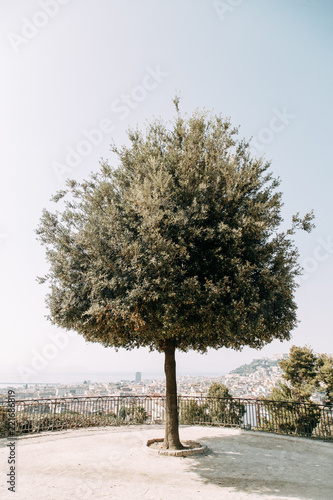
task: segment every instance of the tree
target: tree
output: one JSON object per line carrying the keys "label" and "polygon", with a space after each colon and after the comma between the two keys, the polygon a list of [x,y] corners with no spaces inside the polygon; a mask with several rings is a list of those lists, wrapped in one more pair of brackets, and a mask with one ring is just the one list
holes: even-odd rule
{"label": "tree", "polygon": [[279,363],[280,368],[283,370],[282,378],[287,382],[283,383],[280,383],[280,391],[287,393],[290,392],[290,396],[296,401],[303,402],[309,401],[315,389],[318,385],[317,374],[317,357],[311,348],[306,346],[304,347],[292,346],[288,358],[282,359]]}
{"label": "tree", "polygon": [[319,388],[319,391],[324,393],[324,401],[327,406],[333,406],[333,356],[329,356],[325,354],[321,354],[317,359],[317,380]]}
{"label": "tree", "polygon": [[[282,384],[279,388],[273,388],[269,398],[263,398],[267,412],[263,420],[264,427],[274,431],[281,431],[284,433],[311,436],[313,431],[316,427],[320,420],[321,412],[318,404],[306,398],[297,399],[291,389],[286,384]],[[266,418],[268,413],[269,419]]]}
{"label": "tree", "polygon": [[317,359],[317,371],[318,391],[322,393],[325,405],[328,407],[322,413],[320,421],[316,429],[318,431],[318,435],[332,439],[333,435],[333,417],[332,413],[333,397],[333,357],[326,354],[320,354]]}
{"label": "tree", "polygon": [[288,357],[279,362],[279,366],[283,370],[282,377],[285,382],[280,382],[278,387],[273,388],[269,399],[263,398],[267,403],[267,409],[271,418],[271,423],[280,430],[287,432],[295,432],[298,434],[304,434],[311,435],[320,420],[321,413],[318,405],[312,401],[312,397],[316,389],[321,389],[325,393],[327,405],[331,400],[333,376],[333,358],[323,355],[317,356],[310,347],[306,346],[302,347],[292,346]]}
{"label": "tree", "polygon": [[316,355],[310,347],[306,346],[302,347],[292,346],[288,358],[282,359],[278,364],[283,371],[282,378],[286,381],[279,383],[279,387],[273,389],[272,398],[273,399],[273,392],[276,398],[278,391],[287,400],[291,399],[295,401],[304,402],[310,401],[316,390],[322,393],[325,404],[329,405],[333,404],[333,357],[326,354],[322,354]]}
{"label": "tree", "polygon": [[122,406],[119,411],[118,413],[118,417],[123,421],[125,421],[125,420],[127,416],[128,411],[126,407],[124,406]]}
{"label": "tree", "polygon": [[237,137],[238,130],[231,127],[230,120],[198,111],[189,117],[180,115],[176,97],[177,116],[170,131],[159,119],[148,124],[145,133],[137,129],[128,131],[129,144],[119,148],[112,144],[112,151],[118,156],[119,164],[114,170],[106,161],[101,161],[101,169],[84,182],[67,181],[67,189],[57,193],[52,200],[63,203],[62,209],[53,213],[44,210],[37,233],[41,243],[45,245],[50,271],[40,282],[48,281],[50,289],[47,299],[50,320],[59,327],[75,330],[87,340],[116,348],[131,349],[142,346],[164,353],[166,382],[166,422],[164,447],[174,449],[181,448],[178,427],[175,351],[218,349],[222,347],[240,349],[244,346],[260,348],[274,339],[289,339],[292,328],[296,325],[295,278],[300,272],[297,250],[291,237],[297,227],[310,231],[312,212],[301,219],[297,213],[288,232],[279,231],[281,220],[281,193],[276,191],[279,184],[268,171],[271,163],[251,156],[249,143]]}
{"label": "tree", "polygon": [[243,403],[233,398],[228,388],[224,384],[212,383],[207,394],[208,399],[207,402],[207,408],[211,423],[212,422],[228,425],[240,425],[245,412],[245,407]]}
{"label": "tree", "polygon": [[204,400],[200,399],[195,400],[186,398],[181,400],[180,405],[180,419],[183,424],[203,423],[222,424],[228,426],[241,425],[243,417],[245,413],[245,405],[238,400],[233,398],[227,387],[223,384],[213,382],[209,388],[207,396]]}

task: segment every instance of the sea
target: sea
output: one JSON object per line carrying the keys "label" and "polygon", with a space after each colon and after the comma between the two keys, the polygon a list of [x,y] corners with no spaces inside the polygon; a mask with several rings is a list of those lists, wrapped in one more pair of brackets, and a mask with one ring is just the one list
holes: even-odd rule
{"label": "sea", "polygon": [[[43,376],[35,377],[27,377],[24,381],[17,376],[6,375],[0,374],[0,389],[6,388],[9,386],[14,386],[16,387],[28,385],[44,385],[67,384],[81,384],[85,381],[92,383],[115,383],[123,381],[128,381],[130,382],[135,380],[135,372],[125,372],[102,372],[96,373],[92,372],[88,373],[71,373],[43,374]],[[160,380],[165,378],[164,372],[145,372],[141,371],[141,380]],[[177,373],[177,378],[184,377],[210,377],[212,378],[221,376],[221,373],[194,373],[190,374],[189,373]]]}
{"label": "sea", "polygon": [[[25,385],[36,384],[40,385],[63,384],[81,384],[85,381],[88,381],[92,383],[105,383],[125,381],[135,381],[135,373],[131,372],[120,372],[114,373],[104,372],[102,373],[63,373],[48,375],[43,373],[43,377],[36,378],[32,377],[27,377],[24,381],[16,377],[14,378],[8,377],[8,380],[1,380],[0,384],[0,388],[5,388],[9,385]],[[142,374],[142,379],[153,379],[155,380],[163,378],[163,373]]]}

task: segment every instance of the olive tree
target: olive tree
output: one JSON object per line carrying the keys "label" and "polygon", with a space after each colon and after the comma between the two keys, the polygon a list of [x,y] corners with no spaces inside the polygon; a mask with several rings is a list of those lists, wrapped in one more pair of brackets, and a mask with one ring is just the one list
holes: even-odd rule
{"label": "olive tree", "polygon": [[296,324],[295,279],[300,272],[297,251],[292,236],[297,226],[310,231],[312,214],[308,214],[302,219],[295,215],[290,231],[279,230],[281,222],[281,194],[277,189],[280,182],[271,175],[269,161],[251,156],[249,143],[238,136],[238,130],[232,127],[229,119],[198,111],[189,116],[180,114],[176,97],[177,116],[169,129],[161,120],[154,120],[142,131],[135,129],[128,132],[128,143],[119,148],[111,145],[119,161],[115,167],[101,160],[101,168],[84,182],[68,181],[66,189],[57,193],[53,199],[61,207],[53,212],[44,210],[37,233],[41,243],[45,245],[50,272],[40,281],[49,283],[47,302],[50,320],[60,327],[76,331],[89,341],[116,348],[130,349],[144,347],[164,353],[166,384],[166,422],[164,446],[171,449],[181,448],[178,426],[175,350],[204,352],[209,348],[231,348],[239,350],[244,346],[260,348],[274,339],[289,339],[291,331]]}

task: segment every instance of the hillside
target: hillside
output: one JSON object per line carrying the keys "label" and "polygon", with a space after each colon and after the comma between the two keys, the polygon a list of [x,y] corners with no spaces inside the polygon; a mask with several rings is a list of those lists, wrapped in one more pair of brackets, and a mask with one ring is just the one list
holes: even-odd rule
{"label": "hillside", "polygon": [[272,387],[277,386],[281,378],[282,371],[279,366],[280,359],[289,355],[283,354],[270,358],[254,359],[251,363],[242,365],[227,374],[224,378],[226,384],[234,397],[256,397],[269,396],[271,392]]}
{"label": "hillside", "polygon": [[259,370],[263,370],[266,371],[268,376],[274,372],[276,372],[276,369],[280,370],[278,362],[284,357],[288,357],[286,354],[282,354],[279,358],[274,357],[274,359],[270,358],[255,359],[249,364],[245,364],[231,371],[230,374],[234,374],[242,376],[248,376],[255,373]]}

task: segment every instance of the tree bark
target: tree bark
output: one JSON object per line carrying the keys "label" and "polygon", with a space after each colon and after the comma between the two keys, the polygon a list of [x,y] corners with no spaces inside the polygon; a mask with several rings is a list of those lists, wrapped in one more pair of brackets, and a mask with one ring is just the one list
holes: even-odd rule
{"label": "tree bark", "polygon": [[164,367],[166,379],[166,415],[165,434],[163,448],[175,450],[184,448],[181,443],[179,437],[178,407],[177,394],[176,369],[175,354],[175,346],[168,341],[164,349],[165,357],[165,362]]}

